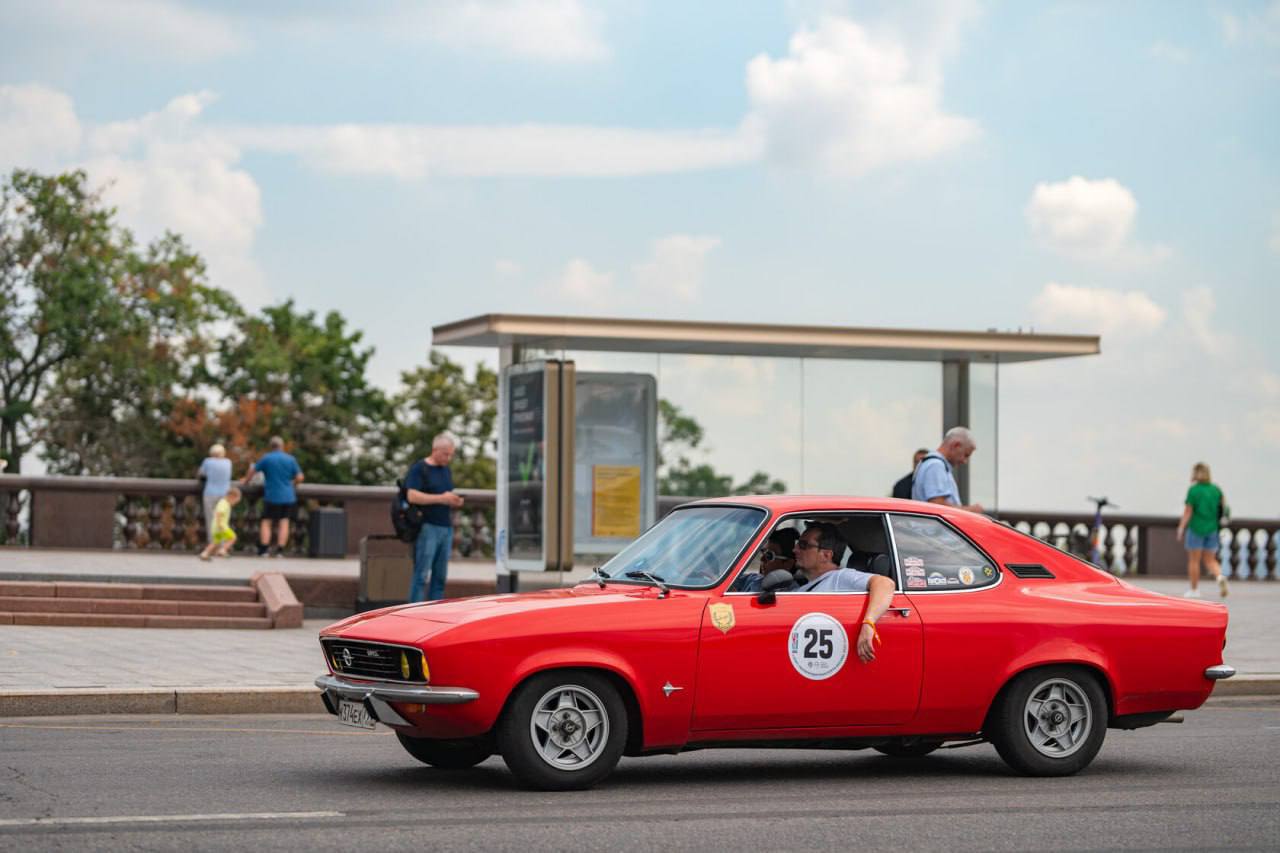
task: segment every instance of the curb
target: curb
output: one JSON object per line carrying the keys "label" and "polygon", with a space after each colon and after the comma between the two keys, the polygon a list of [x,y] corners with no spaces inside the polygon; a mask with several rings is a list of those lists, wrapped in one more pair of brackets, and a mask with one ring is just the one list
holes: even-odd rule
{"label": "curb", "polygon": [[[204,714],[209,715],[327,713],[315,687],[264,687],[234,688],[119,689],[105,688],[81,688],[39,691],[12,691],[0,693],[0,717],[36,717],[40,716]],[[1243,675],[1217,683],[1209,702],[1223,698],[1280,696],[1280,675]]]}
{"label": "curb", "polygon": [[0,693],[0,717],[15,717],[142,714],[147,715],[176,714],[293,714],[326,713],[318,689],[311,687],[248,687],[240,688],[117,689],[107,688],[81,688],[45,691],[13,691]]}

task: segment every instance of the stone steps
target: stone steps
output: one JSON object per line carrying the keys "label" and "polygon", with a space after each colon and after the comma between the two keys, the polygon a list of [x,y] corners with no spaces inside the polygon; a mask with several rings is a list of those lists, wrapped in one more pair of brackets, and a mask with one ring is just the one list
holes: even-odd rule
{"label": "stone steps", "polygon": [[118,627],[268,629],[301,626],[302,609],[282,575],[274,572],[256,575],[245,586],[183,584],[96,583],[49,581],[0,581],[0,624]]}

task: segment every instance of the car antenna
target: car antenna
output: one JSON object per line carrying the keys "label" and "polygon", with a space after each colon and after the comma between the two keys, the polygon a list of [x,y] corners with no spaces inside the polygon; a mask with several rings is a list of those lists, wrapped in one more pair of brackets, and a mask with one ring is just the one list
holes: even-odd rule
{"label": "car antenna", "polygon": [[605,580],[610,578],[610,575],[599,566],[593,567],[591,576],[596,580],[600,588],[603,589],[606,587]]}

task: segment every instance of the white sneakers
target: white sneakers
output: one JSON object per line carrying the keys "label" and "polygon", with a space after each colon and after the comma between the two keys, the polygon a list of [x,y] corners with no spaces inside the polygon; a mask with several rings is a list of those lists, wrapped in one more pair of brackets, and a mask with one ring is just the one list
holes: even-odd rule
{"label": "white sneakers", "polygon": [[1229,586],[1228,581],[1225,575],[1220,575],[1217,580],[1218,587],[1220,596],[1226,598],[1229,592]]}
{"label": "white sneakers", "polygon": [[1199,590],[1195,588],[1191,588],[1184,592],[1183,597],[1190,598],[1199,599],[1201,596]]}

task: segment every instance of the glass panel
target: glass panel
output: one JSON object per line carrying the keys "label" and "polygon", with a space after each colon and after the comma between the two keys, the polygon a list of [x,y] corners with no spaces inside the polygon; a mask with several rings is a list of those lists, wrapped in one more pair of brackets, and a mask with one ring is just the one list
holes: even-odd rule
{"label": "glass panel", "polygon": [[[673,586],[707,586],[717,581],[732,564],[767,516],[762,510],[744,507],[694,507],[674,511],[602,567],[602,571],[616,580],[632,577],[631,573],[646,572]],[[633,577],[643,583],[643,576]]]}
{"label": "glass panel", "polygon": [[899,563],[902,568],[907,590],[965,589],[986,586],[995,582],[997,575],[994,565],[962,537],[936,518],[899,515],[891,515]]}
{"label": "glass panel", "polygon": [[968,425],[978,445],[969,462],[969,502],[979,504],[989,511],[998,507],[998,365],[973,363],[969,369],[969,405],[970,421]]}

